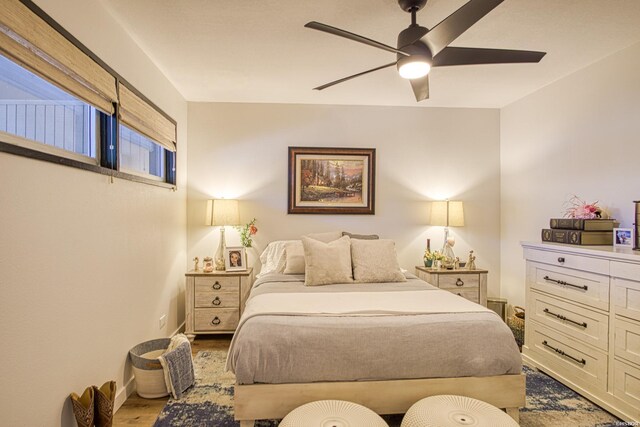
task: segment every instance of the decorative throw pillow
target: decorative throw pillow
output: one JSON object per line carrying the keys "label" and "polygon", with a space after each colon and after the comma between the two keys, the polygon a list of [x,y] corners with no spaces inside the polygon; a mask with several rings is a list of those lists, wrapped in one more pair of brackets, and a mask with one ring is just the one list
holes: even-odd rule
{"label": "decorative throw pillow", "polygon": [[361,234],[355,234],[343,231],[341,236],[348,236],[352,239],[365,240],[376,240],[380,237],[376,234],[365,235]]}
{"label": "decorative throw pillow", "polygon": [[347,235],[329,243],[325,243],[308,237],[302,237],[305,257],[305,285],[312,286],[345,283],[349,283],[353,281],[350,247],[350,239]]}
{"label": "decorative throw pillow", "polygon": [[332,232],[316,233],[309,234],[305,236],[322,242],[327,243],[334,241],[342,237],[342,233],[338,231],[337,231]]}
{"label": "decorative throw pillow", "polygon": [[351,241],[351,254],[353,266],[354,281],[364,283],[397,282],[404,282],[406,279],[400,268],[395,249],[395,245],[393,241],[388,239],[370,240],[359,240],[355,239]]}
{"label": "decorative throw pillow", "polygon": [[303,245],[301,241],[291,241],[293,242],[288,242],[285,246],[286,264],[285,262],[284,274],[305,274],[305,256],[304,249]]}

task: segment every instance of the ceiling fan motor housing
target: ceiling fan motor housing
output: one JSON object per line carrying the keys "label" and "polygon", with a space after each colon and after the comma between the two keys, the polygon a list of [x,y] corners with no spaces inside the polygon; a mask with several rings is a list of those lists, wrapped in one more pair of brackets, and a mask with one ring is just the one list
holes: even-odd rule
{"label": "ceiling fan motor housing", "polygon": [[428,0],[398,0],[398,3],[401,8],[405,11],[410,13],[413,11],[417,11],[421,9],[426,5],[427,1]]}
{"label": "ceiling fan motor housing", "polygon": [[[400,32],[397,41],[397,48],[410,55],[419,55],[427,57],[431,62],[432,58],[432,54],[427,45],[420,40],[420,38],[429,31],[424,27],[416,25],[412,25]],[[405,55],[397,54],[397,59],[399,60]]]}

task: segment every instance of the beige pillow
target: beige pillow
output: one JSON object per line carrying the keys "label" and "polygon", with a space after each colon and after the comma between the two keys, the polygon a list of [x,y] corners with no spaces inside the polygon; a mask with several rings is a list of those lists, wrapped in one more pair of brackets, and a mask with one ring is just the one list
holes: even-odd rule
{"label": "beige pillow", "polygon": [[292,241],[285,244],[285,253],[286,259],[284,271],[284,274],[305,274],[305,256],[304,249],[303,245],[301,241]]}
{"label": "beige pillow", "polygon": [[353,266],[353,273],[355,282],[368,283],[393,282],[404,282],[406,279],[400,268],[398,261],[394,242],[388,239],[370,240],[363,240],[353,239],[351,242],[351,254]]}
{"label": "beige pillow", "polygon": [[353,281],[350,247],[350,239],[347,235],[329,243],[325,243],[308,237],[302,237],[305,257],[305,285],[310,286],[324,285],[342,283],[349,283]]}
{"label": "beige pillow", "polygon": [[322,242],[327,243],[334,241],[342,237],[342,233],[339,231],[335,231],[333,232],[315,233],[309,234],[305,236]]}

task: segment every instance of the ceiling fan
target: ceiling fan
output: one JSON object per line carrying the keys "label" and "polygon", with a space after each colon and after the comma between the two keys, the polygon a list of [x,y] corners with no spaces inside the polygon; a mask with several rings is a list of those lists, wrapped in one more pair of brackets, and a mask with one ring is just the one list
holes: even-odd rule
{"label": "ceiling fan", "polygon": [[488,13],[505,0],[471,0],[431,29],[416,24],[416,13],[426,5],[427,0],[398,0],[400,7],[411,15],[411,25],[399,33],[396,48],[344,30],[314,21],[307,23],[305,27],[321,31],[342,37],[396,54],[396,61],[319,86],[313,89],[321,90],[366,74],[396,65],[401,78],[409,79],[417,101],[421,101],[429,98],[429,71],[433,67],[464,65],[511,63],[537,63],[545,56],[545,52],[514,50],[459,47],[447,47],[452,42]]}

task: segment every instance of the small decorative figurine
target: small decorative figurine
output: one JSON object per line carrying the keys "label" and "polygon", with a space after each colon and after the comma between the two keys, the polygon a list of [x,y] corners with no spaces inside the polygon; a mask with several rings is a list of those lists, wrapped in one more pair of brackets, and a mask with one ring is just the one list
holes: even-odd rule
{"label": "small decorative figurine", "polygon": [[454,269],[459,269],[460,267],[460,261],[459,257],[455,257],[454,265]]}
{"label": "small decorative figurine", "polygon": [[203,270],[206,274],[207,273],[213,272],[214,268],[213,258],[209,257],[205,257],[203,260]]}
{"label": "small decorative figurine", "polygon": [[469,270],[475,270],[476,268],[475,262],[476,256],[472,254],[475,252],[472,249],[469,254],[467,265],[466,265]]}
{"label": "small decorative figurine", "polygon": [[194,263],[194,271],[199,271],[199,257],[196,257],[193,259]]}

